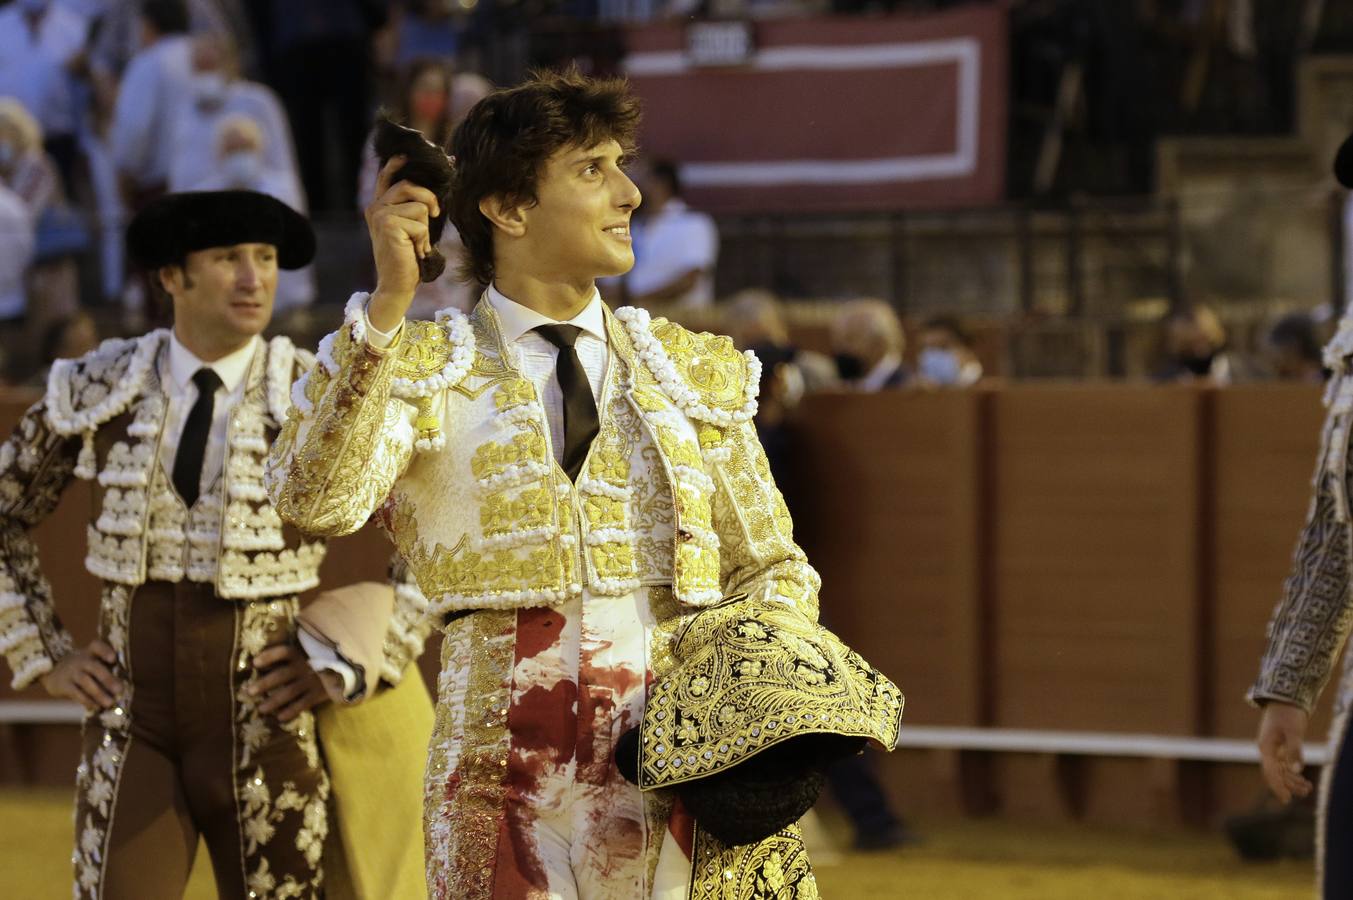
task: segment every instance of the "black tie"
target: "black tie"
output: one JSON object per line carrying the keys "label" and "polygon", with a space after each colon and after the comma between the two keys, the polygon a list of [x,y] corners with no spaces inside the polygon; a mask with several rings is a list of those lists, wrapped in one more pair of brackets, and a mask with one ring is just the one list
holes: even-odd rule
{"label": "black tie", "polygon": [[576,480],[593,440],[600,429],[595,400],[589,380],[576,351],[575,344],[581,329],[572,325],[558,324],[538,327],[534,330],[559,349],[556,372],[563,396],[565,443],[562,466],[571,480]]}
{"label": "black tie", "polygon": [[205,367],[196,372],[192,379],[198,390],[198,397],[189,413],[180,438],[176,454],[173,472],[173,482],[185,504],[190,507],[195,503],[199,493],[205,451],[213,420],[215,393],[222,383],[215,370]]}

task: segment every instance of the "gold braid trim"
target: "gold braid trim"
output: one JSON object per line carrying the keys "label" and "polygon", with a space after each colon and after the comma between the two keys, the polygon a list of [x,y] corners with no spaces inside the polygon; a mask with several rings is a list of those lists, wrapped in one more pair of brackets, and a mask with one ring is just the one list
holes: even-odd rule
{"label": "gold braid trim", "polygon": [[820,896],[800,831],[797,826],[791,826],[758,843],[729,847],[697,827],[693,852],[690,900],[817,900]]}

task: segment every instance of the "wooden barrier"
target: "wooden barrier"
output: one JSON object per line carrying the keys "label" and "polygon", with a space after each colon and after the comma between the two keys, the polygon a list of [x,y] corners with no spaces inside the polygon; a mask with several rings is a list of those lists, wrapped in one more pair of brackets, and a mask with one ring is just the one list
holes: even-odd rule
{"label": "wooden barrier", "polygon": [[[1021,385],[976,391],[813,396],[804,401],[785,486],[801,542],[822,574],[824,620],[905,689],[907,723],[932,726],[991,727],[1249,738],[1258,717],[1241,699],[1256,670],[1265,625],[1287,570],[1306,504],[1322,411],[1314,388],[1264,387],[1211,390],[1110,385]],[[1252,803],[1258,783],[1252,766],[1069,754],[910,749],[884,759],[881,772],[908,812],[996,809],[1021,817],[1124,821],[1198,820]],[[78,481],[35,535],[63,617],[80,642],[93,634],[98,586],[82,567],[90,493]],[[12,726],[0,749],[0,781],[68,781],[75,749],[69,726]],[[390,552],[385,537],[371,528],[333,543],[323,571],[325,586],[381,576]],[[33,395],[0,395],[0,427],[7,431]],[[421,661],[429,679],[438,667],[435,647]]]}

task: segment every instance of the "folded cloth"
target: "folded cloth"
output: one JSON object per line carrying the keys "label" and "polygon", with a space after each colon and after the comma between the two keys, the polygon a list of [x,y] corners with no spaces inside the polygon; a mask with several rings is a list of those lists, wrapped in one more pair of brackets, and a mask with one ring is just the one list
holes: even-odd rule
{"label": "folded cloth", "polygon": [[363,582],[324,592],[303,608],[298,616],[298,627],[310,636],[331,649],[356,672],[360,683],[353,697],[360,700],[380,673],[384,659],[384,645],[393,611],[394,595],[392,587],[387,583]]}

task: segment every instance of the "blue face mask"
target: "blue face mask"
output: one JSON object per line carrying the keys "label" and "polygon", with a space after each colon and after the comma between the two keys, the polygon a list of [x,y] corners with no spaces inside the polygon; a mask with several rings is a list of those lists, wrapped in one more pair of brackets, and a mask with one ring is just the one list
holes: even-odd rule
{"label": "blue face mask", "polygon": [[918,375],[931,383],[942,385],[954,385],[959,382],[961,367],[958,357],[953,351],[934,348],[926,348],[921,351],[918,361]]}

